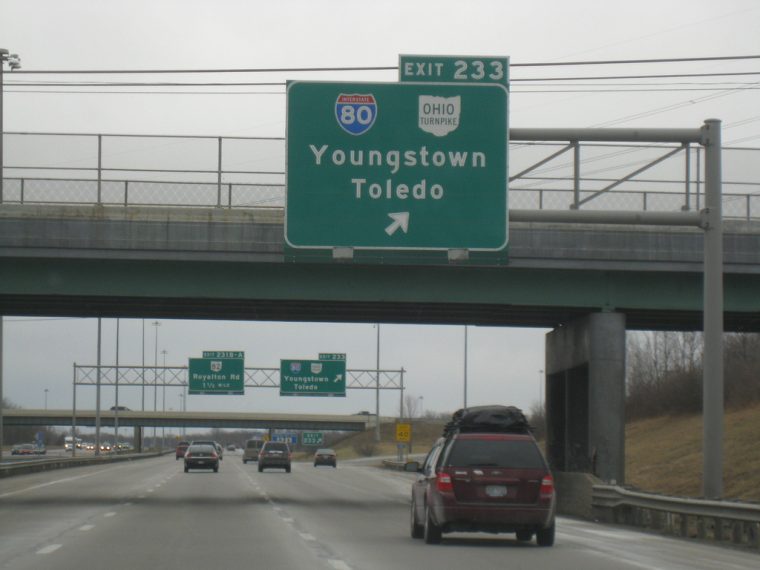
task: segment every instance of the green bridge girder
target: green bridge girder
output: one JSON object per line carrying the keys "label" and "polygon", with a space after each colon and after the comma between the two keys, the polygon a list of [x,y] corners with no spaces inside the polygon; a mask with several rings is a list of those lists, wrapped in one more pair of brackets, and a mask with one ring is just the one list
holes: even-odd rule
{"label": "green bridge girder", "polygon": [[[702,276],[701,272],[667,271],[584,270],[555,268],[416,266],[313,264],[43,258],[4,258],[0,258],[0,312],[5,315],[52,315],[83,316],[347,322],[379,322],[553,327],[593,311],[618,311],[626,313],[628,329],[700,330],[702,322]],[[725,327],[727,331],[760,331],[760,273],[729,273],[724,276],[725,298]]]}

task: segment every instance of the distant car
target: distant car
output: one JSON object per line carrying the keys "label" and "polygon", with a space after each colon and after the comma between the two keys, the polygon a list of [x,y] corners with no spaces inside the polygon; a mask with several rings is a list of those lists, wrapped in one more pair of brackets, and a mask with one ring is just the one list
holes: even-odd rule
{"label": "distant car", "polygon": [[43,444],[39,444],[34,446],[34,454],[39,455],[46,455],[46,448]]}
{"label": "distant car", "polygon": [[34,446],[31,444],[16,444],[11,447],[11,455],[30,455],[34,453]]}
{"label": "distant car", "polygon": [[227,447],[227,451],[236,451],[236,446],[233,444],[228,444]]}
{"label": "distant car", "polygon": [[326,465],[331,466],[336,469],[337,465],[337,456],[334,450],[326,448],[322,449],[318,449],[315,453],[314,458],[314,467],[317,467],[319,465]]}
{"label": "distant car", "polygon": [[95,450],[95,444],[91,442],[87,442],[83,444],[83,445],[86,450]]}
{"label": "distant car", "polygon": [[184,456],[184,472],[187,473],[191,469],[211,469],[217,473],[219,469],[219,456],[215,446],[211,444],[197,444],[193,443],[186,450]]}
{"label": "distant car", "polygon": [[246,441],[246,445],[243,452],[243,462],[245,465],[249,461],[257,462],[260,451],[264,444],[264,441],[259,439],[251,439]]}
{"label": "distant car", "polygon": [[220,460],[223,460],[223,447],[218,442],[211,440],[200,440],[196,441],[192,441],[192,445],[210,445],[214,447]]}
{"label": "distant car", "polygon": [[15,447],[15,451],[12,447],[12,454],[21,455],[35,455],[35,446],[32,444],[20,444]]}
{"label": "distant car", "polygon": [[411,537],[424,539],[429,544],[438,544],[445,532],[514,532],[520,541],[529,541],[535,535],[539,546],[553,546],[555,531],[555,494],[553,477],[536,442],[530,433],[458,433],[439,439],[428,454],[422,466],[411,461],[409,470],[421,473],[412,488],[411,514]]}
{"label": "distant car", "polygon": [[258,463],[258,471],[261,472],[268,468],[283,468],[287,473],[291,473],[291,453],[288,444],[283,442],[266,441],[259,452]]}
{"label": "distant car", "polygon": [[108,452],[112,451],[112,444],[109,442],[105,442],[100,444],[100,449],[102,451]]}
{"label": "distant car", "polygon": [[186,441],[179,441],[176,447],[175,454],[175,459],[178,460],[181,458],[183,458],[187,449],[190,445],[190,443]]}
{"label": "distant car", "polygon": [[109,409],[112,411],[130,411],[130,408],[129,408],[125,406],[113,406]]}

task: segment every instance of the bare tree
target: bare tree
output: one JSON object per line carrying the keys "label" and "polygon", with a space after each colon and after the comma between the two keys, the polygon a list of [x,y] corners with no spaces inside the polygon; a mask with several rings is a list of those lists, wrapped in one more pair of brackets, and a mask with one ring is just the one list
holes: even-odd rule
{"label": "bare tree", "polygon": [[407,393],[404,397],[403,406],[404,413],[404,417],[409,419],[413,419],[419,416],[421,411],[420,401],[419,397],[412,394]]}

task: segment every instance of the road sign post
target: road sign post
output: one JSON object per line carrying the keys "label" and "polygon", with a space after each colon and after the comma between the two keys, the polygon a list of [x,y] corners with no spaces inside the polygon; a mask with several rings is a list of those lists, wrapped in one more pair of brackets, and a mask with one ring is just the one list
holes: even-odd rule
{"label": "road sign post", "polygon": [[346,388],[346,360],[281,360],[280,373],[280,396],[315,396],[344,397]]}
{"label": "road sign post", "polygon": [[460,83],[339,83],[291,82],[288,88],[287,165],[285,238],[288,246],[297,249],[409,251],[439,251],[462,250],[490,252],[503,250],[507,244],[507,170],[508,94],[504,85]]}

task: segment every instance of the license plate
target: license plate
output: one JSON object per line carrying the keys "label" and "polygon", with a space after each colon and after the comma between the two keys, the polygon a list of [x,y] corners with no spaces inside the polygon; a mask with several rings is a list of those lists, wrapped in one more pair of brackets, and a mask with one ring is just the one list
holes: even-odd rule
{"label": "license plate", "polygon": [[506,486],[494,485],[488,485],[485,490],[487,495],[494,498],[505,497],[509,494]]}
{"label": "license plate", "polygon": [[198,462],[199,465],[203,465],[207,462],[205,460],[201,460],[199,461]]}

